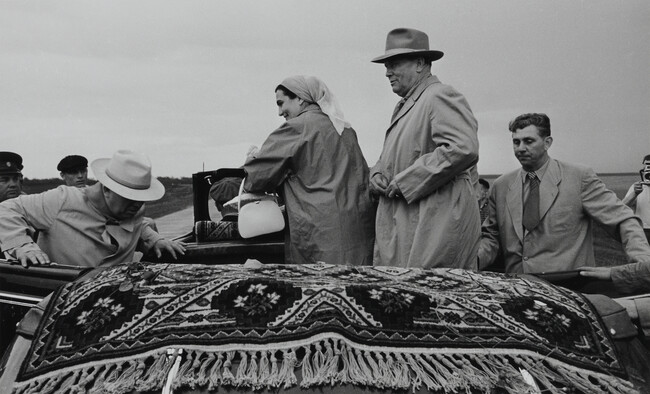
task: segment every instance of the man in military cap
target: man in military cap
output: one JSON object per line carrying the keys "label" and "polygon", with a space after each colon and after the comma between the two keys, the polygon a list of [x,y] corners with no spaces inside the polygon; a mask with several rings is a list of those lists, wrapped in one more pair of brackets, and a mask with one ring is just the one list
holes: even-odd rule
{"label": "man in military cap", "polygon": [[0,154],[0,202],[19,196],[22,192],[22,185],[23,177],[21,171],[23,168],[21,156],[13,152],[2,151]]}
{"label": "man in military cap", "polygon": [[78,155],[68,155],[61,160],[57,166],[57,170],[60,171],[60,175],[67,186],[80,187],[85,187],[87,183],[88,165],[88,161],[85,157]]}

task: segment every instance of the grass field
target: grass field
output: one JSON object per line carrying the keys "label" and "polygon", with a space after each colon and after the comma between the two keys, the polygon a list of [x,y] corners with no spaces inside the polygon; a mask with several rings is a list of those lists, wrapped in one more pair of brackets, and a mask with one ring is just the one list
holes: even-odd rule
{"label": "grass field", "polygon": [[[147,203],[146,208],[146,216],[156,219],[191,206],[193,201],[191,178],[172,178],[162,177],[158,179],[165,185],[166,191],[165,196],[160,200]],[[597,265],[608,266],[622,264],[627,262],[620,243],[607,234],[605,230],[596,224],[594,228],[594,245]],[[624,196],[631,184],[639,180],[639,174],[600,174],[601,178],[608,188],[614,191],[620,199]],[[34,180],[26,179],[24,185],[25,192],[29,194],[41,192],[55,187],[63,183],[58,179],[52,179]],[[486,178],[491,182],[497,177],[488,175]]]}
{"label": "grass field", "polygon": [[[160,181],[165,187],[166,193],[161,200],[146,203],[146,216],[155,219],[183,209],[191,206],[193,202],[192,189],[192,179],[187,177],[181,178],[158,177]],[[52,178],[48,179],[25,179],[23,188],[26,193],[30,194],[39,193],[56,187],[63,184],[62,180],[57,178]]]}

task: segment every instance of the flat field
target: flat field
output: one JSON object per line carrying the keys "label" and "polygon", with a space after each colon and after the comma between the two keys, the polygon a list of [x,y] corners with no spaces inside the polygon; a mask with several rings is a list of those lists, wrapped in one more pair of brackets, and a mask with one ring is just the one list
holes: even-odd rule
{"label": "flat field", "polygon": [[[193,202],[192,189],[192,179],[187,177],[181,178],[159,177],[160,182],[165,186],[166,193],[160,200],[146,203],[146,216],[156,219],[191,206]],[[55,188],[63,184],[62,180],[57,178],[52,178],[48,179],[25,179],[23,189],[28,194],[38,193]]]}

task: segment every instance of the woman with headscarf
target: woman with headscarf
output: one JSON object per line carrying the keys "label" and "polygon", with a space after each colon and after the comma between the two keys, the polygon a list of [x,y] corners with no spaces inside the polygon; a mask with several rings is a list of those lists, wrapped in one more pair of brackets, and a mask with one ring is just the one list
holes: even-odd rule
{"label": "woman with headscarf", "polygon": [[284,80],[275,90],[279,114],[287,121],[270,134],[260,149],[250,154],[244,166],[247,175],[244,187],[248,192],[272,192],[279,188],[284,198],[288,220],[285,245],[285,260],[290,263],[312,263],[321,261],[329,264],[371,265],[374,236],[374,221],[375,213],[368,186],[369,169],[358,144],[356,133],[344,118],[336,100],[325,84],[314,76],[294,76]]}

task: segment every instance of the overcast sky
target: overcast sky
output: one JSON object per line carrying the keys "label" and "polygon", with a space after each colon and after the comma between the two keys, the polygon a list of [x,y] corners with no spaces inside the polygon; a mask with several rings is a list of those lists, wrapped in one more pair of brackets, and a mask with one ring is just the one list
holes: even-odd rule
{"label": "overcast sky", "polygon": [[428,32],[431,48],[445,51],[445,56],[433,65],[433,73],[465,95],[479,123],[480,174],[498,174],[517,168],[506,124],[514,117],[524,112],[545,112],[550,116],[554,140],[552,157],[587,164],[599,172],[636,172],[643,155],[650,153],[650,4],[648,0],[602,1],[382,1],[378,0],[258,1],[0,1],[0,150],[16,151],[24,157],[26,178],[57,177],[56,164],[66,154],[81,154],[91,159],[110,157],[115,150],[126,148],[141,151],[151,158],[155,175],[182,177],[202,170],[241,166],[249,145],[259,145],[284,120],[278,116],[273,88],[289,75],[312,74],[324,80],[339,100],[347,119],[354,125],[369,166],[376,163],[393,107],[400,97],[391,92],[383,66],[369,61],[384,52],[386,32],[396,27],[412,27]]}

